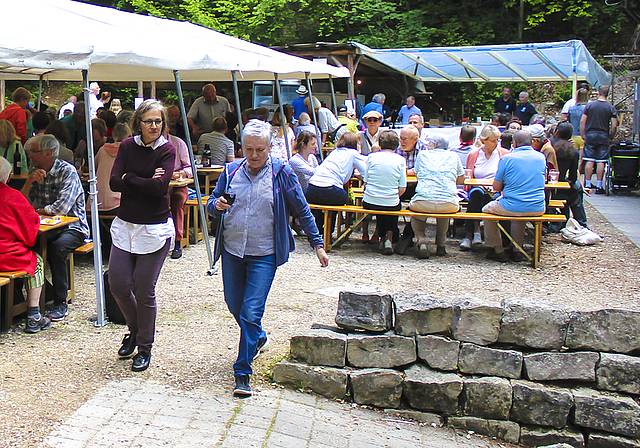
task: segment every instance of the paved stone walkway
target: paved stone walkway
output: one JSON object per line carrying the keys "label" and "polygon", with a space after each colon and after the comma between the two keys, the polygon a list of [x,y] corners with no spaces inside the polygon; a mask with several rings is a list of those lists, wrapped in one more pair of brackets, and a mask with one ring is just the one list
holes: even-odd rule
{"label": "paved stone walkway", "polygon": [[79,448],[84,447],[101,448],[130,447],[140,448],[173,447],[177,448],[214,447],[242,448],[253,447],[314,448],[318,447],[353,448],[413,448],[417,447],[434,448],[475,447],[491,448],[506,447],[510,445],[446,428],[400,420],[395,417],[346,403],[340,403],[312,395],[284,389],[267,389],[245,400],[235,399],[223,393],[183,391],[141,379],[131,379],[123,381],[108,383],[45,440],[41,447]]}

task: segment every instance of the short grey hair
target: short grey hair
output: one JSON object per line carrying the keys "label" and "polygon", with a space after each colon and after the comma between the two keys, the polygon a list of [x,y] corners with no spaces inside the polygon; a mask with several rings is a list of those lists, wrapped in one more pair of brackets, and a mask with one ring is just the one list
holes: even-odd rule
{"label": "short grey hair", "polygon": [[2,183],[6,184],[12,171],[12,167],[11,163],[6,160],[5,158],[1,157],[0,158],[0,183]]}
{"label": "short grey hair", "polygon": [[25,147],[25,152],[30,153],[34,145],[38,145],[39,151],[43,152],[48,150],[51,151],[52,159],[57,159],[59,155],[60,144],[54,135],[50,134],[42,134],[31,138],[26,142]]}
{"label": "short grey hair", "polygon": [[299,117],[298,120],[299,124],[302,125],[307,125],[311,122],[309,114],[305,112],[302,112]]}
{"label": "short grey hair", "polygon": [[527,130],[520,130],[515,133],[513,137],[513,140],[515,147],[526,146],[531,146],[532,142],[532,140],[531,133]]}
{"label": "short grey hair", "polygon": [[273,127],[268,123],[261,120],[252,119],[243,127],[242,136],[241,138],[243,145],[246,137],[256,137],[266,139],[267,143],[267,147],[270,147],[273,135]]}
{"label": "short grey hair", "polygon": [[524,94],[528,99],[529,97],[529,96],[528,92],[524,91],[523,91],[521,92],[520,92],[519,96]]}
{"label": "short grey hair", "polygon": [[386,98],[386,97],[383,93],[379,93],[374,95],[372,100],[382,104],[385,102]]}
{"label": "short grey hair", "polygon": [[448,149],[449,145],[449,144],[448,140],[444,137],[440,136],[436,136],[430,139],[430,146],[435,149],[437,148],[440,149]]}

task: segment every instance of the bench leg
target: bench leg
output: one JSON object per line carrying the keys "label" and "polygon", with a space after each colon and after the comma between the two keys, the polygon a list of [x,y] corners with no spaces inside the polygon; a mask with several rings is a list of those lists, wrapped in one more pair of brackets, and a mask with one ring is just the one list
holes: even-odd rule
{"label": "bench leg", "polygon": [[8,330],[11,326],[13,319],[13,315],[12,311],[13,307],[14,294],[15,280],[11,278],[9,283],[5,289],[6,295],[4,302],[4,306],[2,312],[2,319],[1,326],[2,331]]}
{"label": "bench leg", "polygon": [[325,249],[327,252],[331,250],[331,225],[330,227],[331,221],[331,216],[332,212],[330,211],[323,210],[324,216],[324,239]]}
{"label": "bench leg", "polygon": [[540,261],[541,251],[542,229],[542,222],[534,222],[535,227],[534,244],[534,248],[533,267],[538,268]]}
{"label": "bench leg", "polygon": [[74,258],[74,253],[70,252],[68,256],[69,276],[69,287],[67,299],[67,303],[71,303],[75,297],[75,280],[74,269],[75,265]]}
{"label": "bench leg", "polygon": [[190,233],[191,217],[190,219],[191,212],[191,207],[186,205],[185,206],[184,218],[185,222],[183,233],[182,248],[187,247],[189,246],[190,242],[189,243],[190,237],[189,235]]}
{"label": "bench leg", "polygon": [[[516,243],[512,236],[508,233],[500,223],[498,220],[497,224],[498,228],[504,233],[516,249],[520,251],[527,259],[529,261],[535,264],[534,260],[528,254],[520,245]],[[535,248],[534,250],[534,259],[535,257]]]}

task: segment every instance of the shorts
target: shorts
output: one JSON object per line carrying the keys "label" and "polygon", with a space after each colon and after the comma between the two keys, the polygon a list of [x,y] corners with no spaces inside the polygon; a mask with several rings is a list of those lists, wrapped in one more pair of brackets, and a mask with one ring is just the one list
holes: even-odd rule
{"label": "shorts", "polygon": [[25,279],[25,285],[27,290],[35,289],[44,285],[44,265],[43,260],[39,254],[36,254],[37,260],[36,270],[35,268],[34,276],[27,276]]}
{"label": "shorts", "polygon": [[608,162],[610,154],[610,143],[608,134],[601,131],[591,131],[586,133],[584,148],[583,160],[586,161],[602,163]]}

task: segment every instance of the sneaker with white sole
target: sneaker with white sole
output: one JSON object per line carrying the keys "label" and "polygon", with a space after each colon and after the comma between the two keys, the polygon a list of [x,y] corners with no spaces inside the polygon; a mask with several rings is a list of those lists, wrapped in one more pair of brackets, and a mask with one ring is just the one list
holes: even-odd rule
{"label": "sneaker with white sole", "polygon": [[61,321],[67,316],[68,312],[68,307],[66,303],[60,303],[62,304],[55,305],[53,309],[47,316],[51,321],[56,322]]}
{"label": "sneaker with white sole", "polygon": [[252,391],[250,385],[250,379],[248,374],[241,375],[235,376],[236,385],[233,392],[233,396],[242,398],[252,396]]}
{"label": "sneaker with white sole", "polygon": [[467,251],[471,249],[472,242],[471,241],[469,238],[465,237],[462,241],[460,245],[460,250],[465,251]]}
{"label": "sneaker with white sole", "polygon": [[425,244],[420,244],[418,248],[418,258],[421,259],[428,259],[429,257],[429,253],[428,246]]}
{"label": "sneaker with white sole", "polygon": [[386,255],[392,255],[393,253],[393,248],[392,243],[390,240],[386,240],[384,243],[383,250],[383,254]]}
{"label": "sneaker with white sole", "polygon": [[269,342],[269,340],[267,336],[259,338],[254,355],[253,360],[257,359],[262,353],[264,349],[265,349]]}
{"label": "sneaker with white sole", "polygon": [[472,241],[472,245],[479,245],[483,243],[482,238],[480,233],[474,233],[473,239]]}

